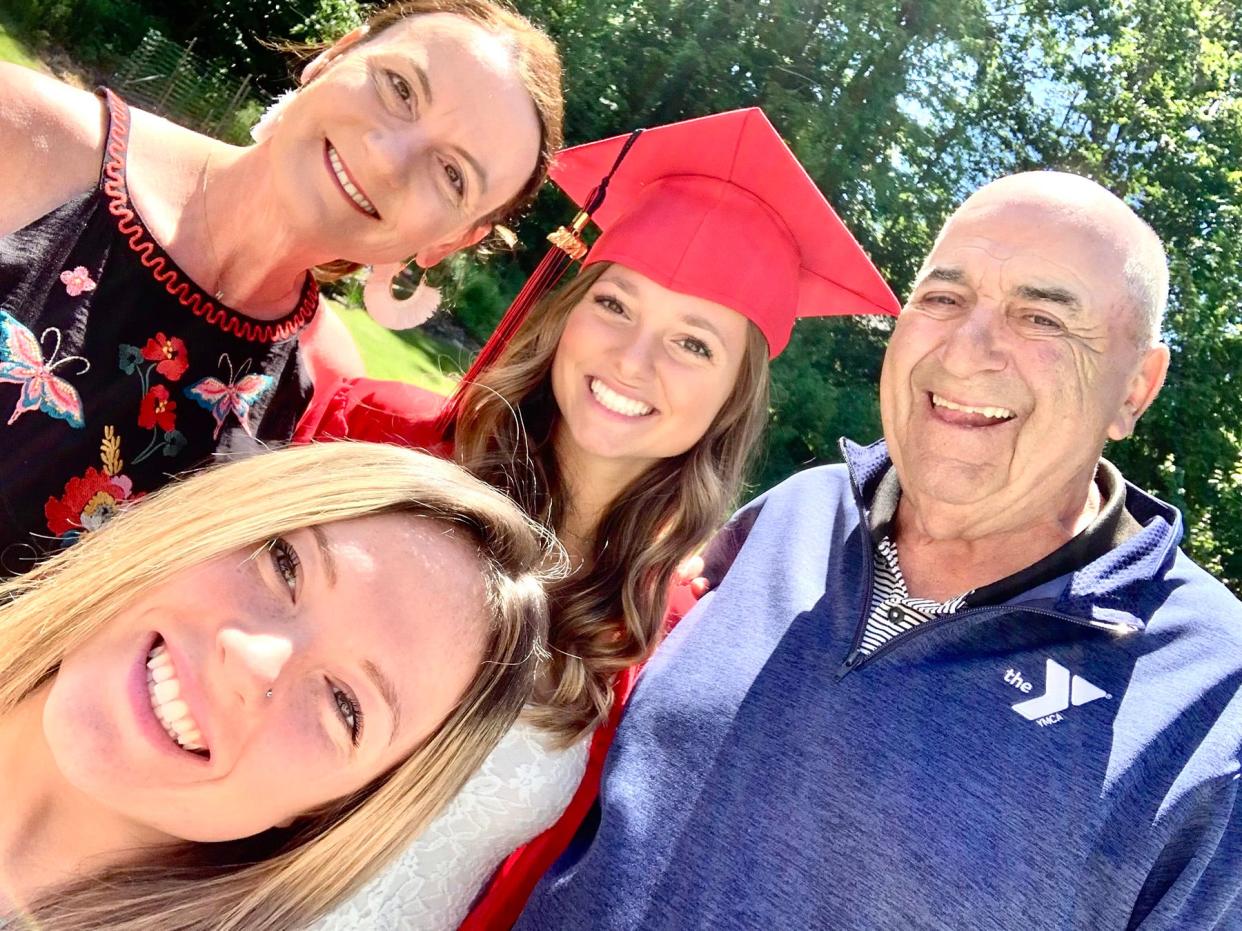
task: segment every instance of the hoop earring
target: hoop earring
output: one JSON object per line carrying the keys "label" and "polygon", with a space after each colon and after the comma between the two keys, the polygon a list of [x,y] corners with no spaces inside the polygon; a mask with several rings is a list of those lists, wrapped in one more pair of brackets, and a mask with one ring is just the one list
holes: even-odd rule
{"label": "hoop earring", "polygon": [[363,302],[369,315],[383,326],[391,330],[401,330],[413,328],[425,322],[438,310],[441,297],[439,288],[431,284],[428,279],[430,270],[425,270],[415,287],[406,275],[415,264],[412,260],[404,264],[389,264],[372,266],[364,288]]}
{"label": "hoop earring", "polygon": [[270,138],[281,115],[297,94],[297,90],[288,90],[279,95],[268,107],[255,125],[250,130],[251,138],[257,143],[261,143]]}

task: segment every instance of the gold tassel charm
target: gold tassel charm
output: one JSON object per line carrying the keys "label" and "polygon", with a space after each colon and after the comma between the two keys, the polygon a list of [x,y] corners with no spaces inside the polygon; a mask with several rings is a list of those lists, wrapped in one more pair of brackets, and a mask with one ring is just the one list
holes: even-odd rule
{"label": "gold tassel charm", "polygon": [[588,253],[588,247],[582,239],[580,234],[590,219],[589,215],[584,211],[578,213],[568,227],[562,226],[546,237],[550,243],[564,252],[574,261],[582,259]]}

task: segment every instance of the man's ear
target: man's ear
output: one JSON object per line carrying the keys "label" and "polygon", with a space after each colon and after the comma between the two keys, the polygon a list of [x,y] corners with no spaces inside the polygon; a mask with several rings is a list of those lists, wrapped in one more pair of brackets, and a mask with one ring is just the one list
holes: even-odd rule
{"label": "man's ear", "polygon": [[369,33],[369,26],[363,25],[352,30],[318,55],[302,70],[300,77],[300,84],[305,85],[322,73],[333,60],[365,38]]}
{"label": "man's ear", "polygon": [[1131,435],[1138,420],[1156,398],[1164,383],[1170,360],[1169,348],[1161,342],[1147,351],[1131,376],[1127,395],[1109,428],[1108,435],[1111,440],[1120,440]]}
{"label": "man's ear", "polygon": [[431,268],[453,253],[470,247],[480,242],[491,232],[492,228],[491,224],[480,224],[468,229],[456,237],[428,247],[415,254],[414,261],[423,269]]}

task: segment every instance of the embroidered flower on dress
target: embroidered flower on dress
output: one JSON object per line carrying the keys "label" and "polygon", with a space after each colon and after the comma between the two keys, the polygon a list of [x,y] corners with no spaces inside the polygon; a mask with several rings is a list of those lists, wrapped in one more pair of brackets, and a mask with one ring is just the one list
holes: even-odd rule
{"label": "embroidered flower on dress", "polygon": [[86,267],[78,266],[73,269],[63,271],[60,276],[60,280],[65,284],[68,295],[72,297],[78,296],[84,292],[89,292],[96,289],[96,282],[92,280]]}
{"label": "embroidered flower on dress", "polygon": [[169,458],[178,455],[187,445],[187,438],[176,428],[176,404],[166,386],[152,383],[157,373],[173,381],[180,379],[189,368],[188,352],[184,341],[177,337],[168,337],[162,332],[147,341],[143,348],[125,343],[119,347],[118,363],[122,372],[139,377],[142,395],[138,416],[139,426],[153,432],[147,446],[133,457],[132,462],[138,465],[158,452]]}
{"label": "embroidered flower on dress", "polygon": [[144,361],[142,352],[138,347],[127,344],[121,344],[119,348],[118,360],[120,369],[126,374],[134,374],[137,370],[139,365]]}
{"label": "embroidered flower on dress", "polygon": [[162,385],[154,385],[143,397],[139,411],[138,422],[141,427],[149,430],[157,428],[164,431],[171,431],[175,428],[176,420],[176,402],[171,400],[168,389]]}
{"label": "embroidered flower on dress", "polygon": [[142,359],[157,362],[156,372],[172,381],[178,381],[188,368],[187,346],[179,337],[167,337],[160,331],[154,338],[150,339],[140,351]]}
{"label": "embroidered flower on dress", "polygon": [[74,537],[82,532],[96,530],[118,511],[120,504],[134,499],[131,479],[123,475],[112,475],[90,466],[82,476],[69,479],[61,498],[49,497],[44,509],[48,527],[51,532],[62,537]]}

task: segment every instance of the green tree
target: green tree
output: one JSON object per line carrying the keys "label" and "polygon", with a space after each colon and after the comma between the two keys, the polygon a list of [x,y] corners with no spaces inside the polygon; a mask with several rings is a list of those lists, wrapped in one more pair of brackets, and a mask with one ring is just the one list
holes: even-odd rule
{"label": "green tree", "polygon": [[289,56],[278,49],[282,43],[316,43],[335,39],[361,23],[364,7],[354,0],[204,0],[191,4],[169,4],[163,0],[140,0],[152,13],[163,18],[170,37],[184,44],[194,39],[196,52],[206,57],[228,62],[239,74],[248,74],[262,93],[272,97],[289,88],[293,74]]}
{"label": "green tree", "polygon": [[1167,386],[1132,438],[1107,450],[1131,480],[1177,505],[1185,513],[1189,553],[1242,592],[1242,399],[1237,381],[1242,363],[1242,17],[1233,0],[1046,0],[1015,5],[994,20],[994,38],[967,106],[941,132],[925,170],[951,171],[966,187],[1011,170],[1057,167],[1091,176],[1126,199],[1159,232],[1169,252],[1172,285],[1165,334],[1173,355]]}

